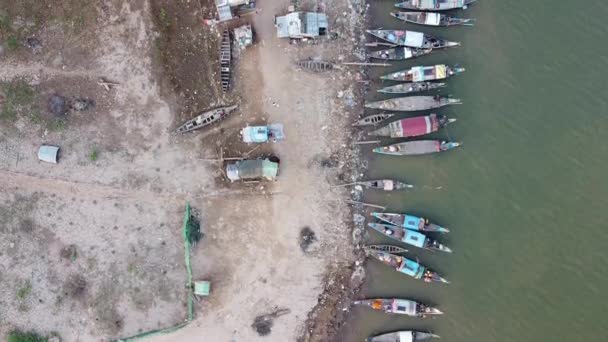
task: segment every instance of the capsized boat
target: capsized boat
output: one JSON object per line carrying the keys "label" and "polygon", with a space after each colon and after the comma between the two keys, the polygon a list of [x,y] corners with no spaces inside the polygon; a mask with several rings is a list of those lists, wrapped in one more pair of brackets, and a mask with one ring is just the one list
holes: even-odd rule
{"label": "capsized boat", "polygon": [[398,331],[390,333],[378,335],[371,337],[367,338],[366,342],[415,342],[424,341],[428,340],[432,338],[439,338],[439,336],[434,334],[416,331]]}
{"label": "capsized boat", "polygon": [[472,26],[475,19],[470,19],[453,17],[443,14],[431,12],[391,12],[390,15],[398,19],[411,23],[429,26],[455,26],[459,25]]}
{"label": "capsized boat", "polygon": [[380,212],[372,212],[371,215],[376,218],[380,220],[388,223],[392,225],[404,228],[411,230],[428,232],[439,233],[448,233],[449,229],[430,222],[429,219],[407,214],[388,213]]}
{"label": "capsized boat", "polygon": [[401,30],[367,30],[366,32],[378,38],[386,41],[395,45],[426,49],[435,49],[459,46],[460,42],[453,42],[433,37],[420,32]]}
{"label": "capsized boat", "polygon": [[387,120],[388,119],[394,116],[396,114],[386,113],[378,113],[380,114],[376,114],[370,115],[361,119],[356,122],[353,126],[365,126],[376,125]]}
{"label": "capsized boat", "polygon": [[418,141],[413,141],[398,143],[373,149],[374,153],[397,156],[416,155],[421,155],[442,152],[449,151],[462,145],[458,142],[450,142],[435,140],[420,140]]}
{"label": "capsized boat", "polygon": [[400,314],[415,317],[425,318],[426,316],[435,315],[441,315],[444,313],[438,309],[431,306],[416,302],[412,300],[395,298],[391,299],[382,299],[374,299],[358,300],[353,302],[353,305],[357,305],[369,307],[377,311],[392,314]]}
{"label": "capsized boat", "polygon": [[406,0],[395,4],[395,7],[407,9],[417,10],[424,11],[439,11],[455,9],[466,9],[468,5],[470,5],[477,0]]}
{"label": "capsized boat", "polygon": [[438,273],[433,271],[413,260],[400,256],[394,255],[389,253],[367,250],[367,255],[385,264],[394,268],[399,272],[407,275],[416,279],[422,279],[427,283],[433,282],[450,283],[445,278],[441,277]]}
{"label": "capsized boat", "polygon": [[465,71],[465,68],[456,66],[452,67],[442,64],[431,66],[415,66],[411,68],[381,76],[380,79],[385,80],[395,81],[418,82],[438,80],[446,79],[450,77],[461,73]]}
{"label": "capsized boat", "polygon": [[426,116],[421,116],[403,119],[392,122],[382,128],[369,132],[368,135],[375,136],[381,136],[395,138],[403,138],[421,136],[435,132],[449,124],[456,121],[454,118],[450,119],[446,116],[441,114],[431,114]]}
{"label": "capsized boat", "polygon": [[432,251],[439,251],[448,253],[452,253],[452,250],[448,247],[440,243],[417,231],[405,229],[397,226],[375,223],[368,223],[368,226],[378,232],[384,235],[403,243],[427,250]]}
{"label": "capsized boat", "polygon": [[190,120],[186,122],[177,129],[177,133],[184,133],[199,129],[220,121],[225,118],[233,111],[238,107],[235,104],[234,106],[222,107],[207,111],[202,113]]}
{"label": "capsized boat", "polygon": [[461,100],[452,98],[448,98],[437,96],[411,96],[407,97],[402,97],[368,103],[364,104],[366,108],[387,110],[394,111],[418,111],[434,109],[449,105],[458,104],[462,104]]}
{"label": "capsized boat", "polygon": [[381,93],[394,94],[405,94],[426,91],[441,88],[446,86],[446,83],[430,82],[415,82],[411,83],[401,83],[391,86],[378,89],[377,92]]}
{"label": "capsized boat", "polygon": [[387,191],[402,190],[411,188],[415,187],[412,185],[404,182],[388,179],[380,179],[378,180],[374,180],[359,182],[356,184],[364,186],[368,188]]}
{"label": "capsized boat", "polygon": [[386,49],[370,52],[370,57],[372,58],[386,60],[393,60],[395,61],[400,60],[404,60],[414,58],[431,53],[433,49],[425,49],[406,47],[395,47],[397,48]]}

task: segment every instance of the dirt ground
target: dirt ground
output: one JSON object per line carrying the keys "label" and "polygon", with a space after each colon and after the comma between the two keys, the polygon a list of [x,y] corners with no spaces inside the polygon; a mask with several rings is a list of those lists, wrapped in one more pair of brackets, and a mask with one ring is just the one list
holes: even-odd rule
{"label": "dirt ground", "polygon": [[[0,83],[0,129],[0,308],[0,338],[13,328],[60,333],[65,341],[109,340],[179,323],[186,318],[181,221],[186,200],[198,211],[205,236],[192,255],[194,278],[212,280],[212,295],[196,304],[196,321],[176,333],[151,339],[161,341],[296,341],[329,341],[337,312],[343,308],[342,295],[348,294],[355,256],[352,245],[351,212],[343,201],[346,190],[330,186],[351,177],[355,153],[349,144],[347,128],[359,113],[358,69],[343,68],[326,74],[310,74],[296,68],[292,61],[313,56],[334,61],[354,60],[359,37],[355,35],[360,9],[350,1],[314,2],[329,14],[331,27],[339,39],[291,45],[274,37],[273,16],[286,12],[289,1],[258,1],[259,13],[240,20],[253,22],[257,43],[242,53],[236,64],[232,90],[224,94],[219,87],[217,49],[222,26],[204,24],[212,8],[207,1],[80,1],[76,13],[69,2],[44,1],[42,6],[0,0]],[[219,151],[226,157],[276,155],[282,160],[279,179],[276,183],[232,184],[223,179]],[[204,109],[233,103],[239,106],[237,113],[211,129],[182,136],[173,134],[175,127]],[[259,147],[240,144],[239,130],[247,124],[283,122],[287,140]],[[57,93],[71,102],[80,97],[95,100],[95,107],[82,111],[70,110],[64,115],[51,114],[47,102]],[[61,161],[55,165],[38,162],[35,151],[44,143],[61,146]],[[257,317],[281,309],[288,309],[262,333],[251,326]],[[107,91],[97,83],[100,78],[119,84]],[[301,247],[303,228],[312,237],[305,248]]]}

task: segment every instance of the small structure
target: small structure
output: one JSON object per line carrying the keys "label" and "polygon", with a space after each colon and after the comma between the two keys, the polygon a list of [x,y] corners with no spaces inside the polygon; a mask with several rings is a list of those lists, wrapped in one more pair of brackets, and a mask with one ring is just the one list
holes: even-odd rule
{"label": "small structure", "polygon": [[328,20],[326,14],[314,12],[293,12],[285,15],[275,17],[275,26],[277,30],[277,34],[278,38],[289,38],[293,39],[314,38],[325,35],[328,30]]}
{"label": "small structure", "polygon": [[51,163],[57,164],[59,152],[59,147],[55,146],[45,145],[43,145],[39,148],[38,155],[39,160],[46,162]]}
{"label": "small structure", "polygon": [[276,142],[284,139],[283,124],[271,124],[267,126],[248,126],[242,129],[241,132],[243,142],[248,143],[264,143],[270,141]]}
{"label": "small structure", "polygon": [[249,46],[253,44],[253,34],[252,30],[251,25],[243,25],[243,26],[235,28],[233,32],[235,44],[235,49],[240,52],[240,51],[244,50]]}
{"label": "small structure", "polygon": [[235,13],[244,10],[251,9],[255,7],[255,0],[215,0],[215,2],[218,14],[218,18],[220,22],[230,20],[236,17]]}
{"label": "small structure", "polygon": [[194,295],[204,297],[209,296],[210,292],[210,289],[211,285],[209,281],[195,281],[194,284]]}
{"label": "small structure", "polygon": [[278,175],[279,163],[278,158],[266,158],[264,159],[259,159],[243,160],[228,164],[226,167],[226,176],[233,182],[239,180],[265,180],[274,181]]}

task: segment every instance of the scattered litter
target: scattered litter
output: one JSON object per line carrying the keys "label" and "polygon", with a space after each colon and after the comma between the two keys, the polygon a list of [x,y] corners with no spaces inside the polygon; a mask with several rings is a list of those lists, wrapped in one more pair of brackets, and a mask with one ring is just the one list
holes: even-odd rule
{"label": "scattered litter", "polygon": [[79,111],[83,111],[90,108],[95,106],[95,104],[94,100],[83,98],[76,98],[73,102],[71,106],[72,109]]}
{"label": "scattered litter", "polygon": [[32,37],[28,37],[25,42],[27,47],[28,47],[33,50],[34,53],[38,53],[42,48],[42,45],[39,39]]}
{"label": "scattered litter", "polygon": [[97,83],[106,89],[106,91],[110,91],[113,87],[119,85],[118,83],[110,82],[103,78],[100,78]]}
{"label": "scattered litter", "polygon": [[254,330],[261,336],[266,336],[270,334],[274,321],[274,319],[280,316],[285,315],[290,313],[290,309],[279,309],[269,314],[261,315],[256,317],[252,325],[251,325]]}

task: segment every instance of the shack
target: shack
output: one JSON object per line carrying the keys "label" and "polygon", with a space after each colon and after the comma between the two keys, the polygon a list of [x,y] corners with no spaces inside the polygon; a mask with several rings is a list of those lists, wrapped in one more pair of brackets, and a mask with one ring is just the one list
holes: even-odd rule
{"label": "shack", "polygon": [[317,38],[315,37],[326,35],[328,30],[328,20],[326,14],[314,12],[293,12],[285,15],[275,17],[275,26],[277,30],[277,38],[284,38],[299,39],[308,38]]}
{"label": "shack", "polygon": [[220,22],[230,20],[245,12],[249,11],[255,8],[255,0],[215,0],[215,2],[218,14],[218,18]]}
{"label": "shack", "polygon": [[264,159],[257,159],[243,160],[233,163],[229,163],[226,167],[226,175],[232,182],[240,180],[266,180],[271,181],[275,180],[278,174],[279,165],[278,158],[266,158]]}

